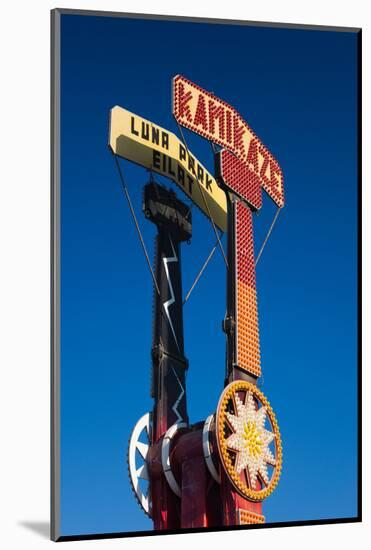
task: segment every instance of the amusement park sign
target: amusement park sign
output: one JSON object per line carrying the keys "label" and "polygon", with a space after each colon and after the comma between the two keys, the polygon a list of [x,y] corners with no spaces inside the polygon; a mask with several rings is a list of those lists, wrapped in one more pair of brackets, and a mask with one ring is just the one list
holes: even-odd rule
{"label": "amusement park sign", "polygon": [[111,108],[110,119],[109,146],[114,154],[152,170],[174,181],[203,212],[208,216],[210,215],[216,225],[224,232],[227,228],[227,208],[225,192],[218,186],[215,179],[197,159],[174,134],[149,121],[118,106]]}
{"label": "amusement park sign", "polygon": [[243,164],[247,166],[259,184],[279,207],[284,206],[283,175],[279,164],[236,110],[221,99],[206,91],[182,76],[178,75],[173,80],[173,113],[177,122],[209,140],[218,144],[234,154]]}

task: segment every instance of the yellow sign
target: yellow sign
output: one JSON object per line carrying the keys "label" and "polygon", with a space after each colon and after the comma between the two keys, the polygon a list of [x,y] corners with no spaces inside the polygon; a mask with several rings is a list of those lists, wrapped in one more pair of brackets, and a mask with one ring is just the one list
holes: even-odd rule
{"label": "yellow sign", "polygon": [[218,185],[213,177],[199,161],[186,148],[176,135],[147,120],[120,107],[116,106],[111,109],[110,118],[109,145],[114,154],[152,170],[174,181],[199,208],[209,217],[209,213],[216,226],[225,232],[227,228],[227,206],[225,193]]}

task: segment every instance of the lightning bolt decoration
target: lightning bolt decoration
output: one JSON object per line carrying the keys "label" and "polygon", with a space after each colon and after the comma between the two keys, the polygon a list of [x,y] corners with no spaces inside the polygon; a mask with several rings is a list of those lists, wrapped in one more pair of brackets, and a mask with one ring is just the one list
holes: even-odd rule
{"label": "lightning bolt decoration", "polygon": [[[152,395],[155,399],[153,414],[153,440],[156,441],[166,433],[174,423],[188,423],[185,374],[189,364],[184,354],[181,259],[180,243],[189,241],[192,235],[192,220],[188,206],[178,199],[173,191],[151,180],[144,188],[143,201],[143,209],[146,218],[157,226],[155,250],[155,267],[156,279],[160,292],[155,292],[152,357]],[[163,524],[162,516],[158,509],[159,514],[154,521]],[[159,490],[162,495],[167,494],[167,489],[161,486]]]}
{"label": "lightning bolt decoration", "polygon": [[171,298],[165,302],[163,305],[174,339],[179,352],[180,350],[179,346],[169,311],[169,307],[175,302],[174,292],[170,277],[168,263],[178,263],[178,258],[174,249],[174,246],[170,234],[169,236],[170,242],[172,249],[173,253],[172,257],[163,258],[164,267],[168,283]]}
{"label": "lightning bolt decoration", "polygon": [[172,408],[177,417],[177,421],[181,421],[184,420],[180,413],[179,414],[178,408],[179,404],[183,397],[185,393],[185,392],[184,388],[174,368],[172,366],[172,370],[176,378],[181,389],[181,391],[177,399]]}

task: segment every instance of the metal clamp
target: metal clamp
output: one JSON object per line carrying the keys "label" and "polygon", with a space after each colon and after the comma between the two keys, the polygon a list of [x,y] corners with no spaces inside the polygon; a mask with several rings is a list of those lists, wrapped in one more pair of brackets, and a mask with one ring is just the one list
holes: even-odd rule
{"label": "metal clamp", "polygon": [[220,475],[214,465],[212,458],[212,452],[211,452],[209,436],[211,423],[214,417],[214,414],[211,414],[205,421],[202,434],[202,440],[204,456],[207,467],[211,475],[216,482],[220,484],[221,478],[220,480]]}
{"label": "metal clamp", "polygon": [[165,434],[162,444],[161,453],[161,457],[162,465],[165,477],[170,487],[176,496],[181,497],[181,490],[176,480],[171,468],[170,459],[170,453],[171,441],[172,439],[179,429],[187,428],[187,424],[183,422],[177,422],[170,427]]}

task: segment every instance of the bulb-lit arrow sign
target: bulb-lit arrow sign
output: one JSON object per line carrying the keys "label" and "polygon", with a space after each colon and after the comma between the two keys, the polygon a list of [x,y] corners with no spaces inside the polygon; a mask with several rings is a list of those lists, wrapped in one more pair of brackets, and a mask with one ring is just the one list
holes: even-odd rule
{"label": "bulb-lit arrow sign", "polygon": [[[284,205],[283,176],[280,166],[276,160],[237,111],[225,102],[182,76],[178,75],[173,80],[173,113],[177,122],[213,142],[218,144],[236,156],[246,168],[249,175],[249,186],[256,188],[260,185],[280,208]],[[224,160],[228,160],[228,154]],[[231,181],[230,186],[234,187]]]}

